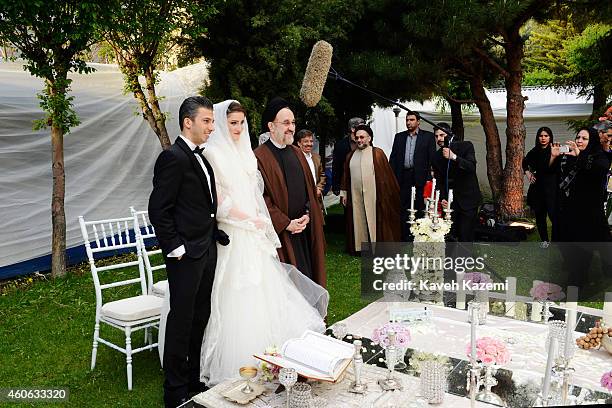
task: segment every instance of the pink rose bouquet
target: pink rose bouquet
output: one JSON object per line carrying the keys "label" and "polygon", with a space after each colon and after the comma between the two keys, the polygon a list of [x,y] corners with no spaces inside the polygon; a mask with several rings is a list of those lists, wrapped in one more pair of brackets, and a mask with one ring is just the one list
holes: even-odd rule
{"label": "pink rose bouquet", "polygon": [[474,272],[468,272],[463,275],[463,281],[465,282],[480,283],[490,283],[493,281],[492,280],[489,275],[485,274],[486,273]]}
{"label": "pink rose bouquet", "polygon": [[600,381],[601,386],[605,388],[609,391],[612,391],[612,371],[610,371],[604,373],[601,378]]}
{"label": "pink rose bouquet", "polygon": [[[489,337],[483,337],[476,340],[476,359],[485,364],[496,364],[500,365],[508,363],[510,360],[510,354],[506,346],[502,341]],[[471,343],[468,343],[466,349],[466,354],[471,357]]]}
{"label": "pink rose bouquet", "polygon": [[546,282],[542,282],[535,286],[530,290],[530,294],[535,300],[542,301],[557,301],[563,299],[565,296],[565,294],[560,286],[555,284]]}
{"label": "pink rose bouquet", "polygon": [[401,348],[406,348],[408,343],[411,339],[409,329],[400,323],[386,323],[386,324],[374,330],[372,337],[372,343],[377,344],[386,349],[389,344],[388,334],[387,334],[389,330],[393,330],[396,334],[395,339],[395,346]]}

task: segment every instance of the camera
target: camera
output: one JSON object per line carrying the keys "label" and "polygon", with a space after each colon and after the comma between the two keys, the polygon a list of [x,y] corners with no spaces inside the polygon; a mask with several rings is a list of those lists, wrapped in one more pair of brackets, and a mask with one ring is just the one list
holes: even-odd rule
{"label": "camera", "polygon": [[569,153],[570,149],[568,145],[563,145],[559,147],[559,152],[564,154]]}

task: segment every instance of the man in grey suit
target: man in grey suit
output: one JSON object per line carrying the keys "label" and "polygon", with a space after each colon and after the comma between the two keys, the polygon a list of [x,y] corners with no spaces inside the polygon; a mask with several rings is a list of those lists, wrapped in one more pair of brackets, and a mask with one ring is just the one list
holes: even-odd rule
{"label": "man in grey suit", "polygon": [[402,241],[409,241],[411,236],[407,222],[408,218],[408,211],[410,207],[412,186],[416,187],[415,207],[418,211],[417,217],[422,216],[425,207],[423,197],[423,189],[426,183],[431,177],[431,168],[436,150],[436,145],[433,133],[420,129],[420,114],[411,111],[406,114],[406,130],[395,135],[394,141],[389,161],[400,187],[401,216],[402,228]]}

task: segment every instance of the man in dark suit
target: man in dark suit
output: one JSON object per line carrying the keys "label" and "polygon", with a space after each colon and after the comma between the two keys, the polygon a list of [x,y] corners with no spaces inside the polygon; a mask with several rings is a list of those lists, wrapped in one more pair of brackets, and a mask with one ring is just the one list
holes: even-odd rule
{"label": "man in dark suit", "polygon": [[348,154],[355,150],[357,146],[355,139],[355,129],[358,125],[365,124],[365,121],[361,118],[355,117],[348,120],[348,135],[344,138],[340,140],[334,145],[332,167],[333,167],[332,176],[332,192],[337,196],[340,194],[341,184],[343,178],[344,166],[345,161]]}
{"label": "man in dark suit", "polygon": [[453,225],[450,233],[460,242],[473,242],[475,229],[477,221],[477,212],[482,198],[476,173],[476,162],[474,146],[471,142],[455,140],[449,144],[448,136],[443,129],[451,129],[447,123],[438,123],[434,129],[437,144],[440,148],[436,153],[433,165],[436,173],[442,206],[446,209],[449,189],[453,189],[453,200],[451,204]]}
{"label": "man in dark suit", "polygon": [[420,115],[416,112],[408,112],[406,116],[406,130],[395,135],[392,150],[389,158],[389,162],[397,179],[400,189],[402,233],[402,241],[408,241],[411,236],[408,223],[408,210],[411,204],[412,186],[416,187],[415,207],[418,211],[417,218],[422,216],[425,207],[423,197],[423,189],[427,180],[431,178],[431,167],[435,152],[435,142],[433,133],[420,129]]}
{"label": "man in dark suit", "polygon": [[204,391],[204,385],[200,383],[200,352],[204,331],[210,315],[210,301],[217,256],[215,237],[217,233],[216,217],[217,203],[213,170],[201,153],[210,134],[214,130],[213,105],[207,98],[198,96],[185,99],[179,110],[179,122],[181,133],[172,146],[160,154],[154,167],[153,190],[150,197],[148,210],[165,260],[170,293],[170,310],[167,320],[163,361],[165,375],[164,388],[165,407],[175,407],[189,400],[189,394]]}

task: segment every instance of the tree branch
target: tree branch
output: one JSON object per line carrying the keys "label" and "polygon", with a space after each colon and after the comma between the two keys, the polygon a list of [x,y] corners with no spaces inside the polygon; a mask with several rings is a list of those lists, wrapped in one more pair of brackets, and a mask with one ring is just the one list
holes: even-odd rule
{"label": "tree branch", "polygon": [[453,97],[446,93],[443,96],[444,98],[449,100],[449,101],[460,104],[474,104],[476,100],[472,99],[457,99]]}
{"label": "tree branch", "polygon": [[505,78],[509,77],[510,75],[508,71],[500,65],[485,52],[477,47],[473,47],[474,52],[485,62],[501,74]]}
{"label": "tree branch", "polygon": [[488,35],[487,39],[494,43],[503,47],[505,46],[505,43],[494,38],[495,37],[489,36]]}

